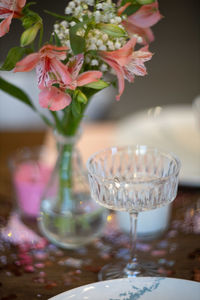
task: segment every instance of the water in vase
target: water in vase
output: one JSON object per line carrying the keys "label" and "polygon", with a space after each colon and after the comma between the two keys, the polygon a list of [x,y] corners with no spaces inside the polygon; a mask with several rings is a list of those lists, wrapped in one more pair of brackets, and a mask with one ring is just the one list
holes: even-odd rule
{"label": "water in vase", "polygon": [[74,249],[79,247],[90,242],[100,235],[105,225],[106,217],[106,212],[104,209],[94,202],[88,204],[88,200],[89,196],[87,194],[83,196],[83,193],[81,196],[81,200],[79,203],[79,209],[77,209],[77,204],[75,211],[71,210],[67,210],[61,214],[57,212],[53,205],[52,199],[47,199],[42,202],[41,210],[41,214],[39,220],[39,225],[42,232],[49,240],[55,244],[64,248],[70,249]]}

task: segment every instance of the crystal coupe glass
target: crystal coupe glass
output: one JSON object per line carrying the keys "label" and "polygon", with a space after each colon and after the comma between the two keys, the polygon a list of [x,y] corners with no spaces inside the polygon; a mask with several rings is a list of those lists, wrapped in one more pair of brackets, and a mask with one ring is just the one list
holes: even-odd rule
{"label": "crystal coupe glass", "polygon": [[178,184],[178,176],[180,169],[180,163],[179,159],[170,153],[162,151],[156,148],[151,148],[141,145],[136,146],[118,147],[108,148],[96,153],[89,158],[87,164],[88,174],[92,198],[101,205],[109,209],[129,212],[130,218],[130,260],[125,266],[121,263],[114,265],[110,264],[103,267],[99,274],[99,279],[103,280],[126,277],[147,276],[156,276],[155,272],[149,263],[142,263],[137,260],[136,249],[136,245],[137,219],[139,212],[150,210],[166,205],[173,201],[176,197]]}

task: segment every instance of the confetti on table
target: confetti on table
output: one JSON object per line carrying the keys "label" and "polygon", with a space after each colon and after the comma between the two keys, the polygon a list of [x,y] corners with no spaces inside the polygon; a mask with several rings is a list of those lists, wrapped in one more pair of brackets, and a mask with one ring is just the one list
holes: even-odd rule
{"label": "confetti on table", "polygon": [[163,240],[161,241],[157,244],[158,249],[159,248],[160,248],[164,249],[168,247],[169,243],[167,240]]}
{"label": "confetti on table", "polygon": [[82,266],[83,262],[83,260],[70,257],[69,258],[62,260],[61,259],[58,263],[59,265],[63,265],[76,268],[80,268]]}
{"label": "confetti on table", "polygon": [[48,257],[48,253],[46,251],[42,250],[37,250],[33,252],[33,256],[34,254],[35,259],[40,260],[46,260]]}
{"label": "confetti on table", "polygon": [[4,241],[10,242],[16,245],[27,243],[32,244],[40,244],[44,239],[42,238],[33,231],[23,224],[19,216],[15,213],[13,213],[10,217],[7,226],[2,229],[1,230],[1,236]]}
{"label": "confetti on table", "polygon": [[144,243],[140,243],[138,242],[136,246],[139,251],[148,252],[152,249],[152,246],[150,244]]}
{"label": "confetti on table", "polygon": [[31,265],[27,265],[24,267],[24,271],[30,273],[34,272],[35,270],[35,268]]}
{"label": "confetti on table", "polygon": [[166,256],[167,253],[166,250],[153,250],[152,252],[151,250],[151,255],[156,257],[165,256]]}
{"label": "confetti on table", "polygon": [[34,266],[39,269],[44,268],[45,264],[43,263],[35,263]]}

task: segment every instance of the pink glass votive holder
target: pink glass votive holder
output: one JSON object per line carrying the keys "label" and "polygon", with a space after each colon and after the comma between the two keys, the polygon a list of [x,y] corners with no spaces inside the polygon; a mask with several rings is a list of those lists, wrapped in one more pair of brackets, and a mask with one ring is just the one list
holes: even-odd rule
{"label": "pink glass votive holder", "polygon": [[43,162],[43,157],[46,156],[45,153],[46,149],[42,147],[36,148],[26,148],[21,150],[13,156],[10,162],[11,169],[12,173],[12,178],[15,195],[16,201],[17,206],[19,213],[26,217],[35,218],[39,215],[41,198],[43,194],[45,188],[49,180],[52,171],[52,167],[47,163],[46,158]]}

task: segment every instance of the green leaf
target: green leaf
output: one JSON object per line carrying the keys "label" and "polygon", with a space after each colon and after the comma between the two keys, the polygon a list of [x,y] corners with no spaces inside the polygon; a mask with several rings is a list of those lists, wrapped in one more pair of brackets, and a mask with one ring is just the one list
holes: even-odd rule
{"label": "green leaf", "polygon": [[18,61],[22,58],[24,54],[27,54],[31,52],[31,50],[30,49],[26,49],[19,47],[13,47],[15,48],[11,48],[8,53],[6,59],[4,63],[1,67],[0,70],[7,71],[9,71],[13,69]]}
{"label": "green leaf", "polygon": [[37,22],[40,21],[40,17],[36,14],[33,14],[29,15],[25,16],[27,15],[25,15],[22,20],[22,23],[25,29],[27,29]]}
{"label": "green leaf", "polygon": [[54,30],[54,37],[56,45],[57,46],[59,47],[62,46],[61,42],[58,36]]}
{"label": "green leaf", "polygon": [[86,104],[88,100],[85,94],[79,90],[77,90],[76,96],[76,100],[81,103]]}
{"label": "green leaf", "polygon": [[89,88],[84,86],[83,85],[82,90],[84,93],[85,94],[86,94],[88,99],[90,99],[101,90],[97,89],[99,90],[91,88]]}
{"label": "green leaf", "polygon": [[28,4],[24,7],[22,11],[23,17],[21,18],[22,20],[22,25],[23,25],[25,29],[27,29],[33,25],[34,24],[39,22],[42,23],[42,19],[39,14],[29,9],[29,6],[33,4],[36,4],[34,3],[30,3]]}
{"label": "green leaf", "polygon": [[120,27],[119,26],[114,24],[109,24],[101,23],[96,25],[97,28],[105,33],[106,33],[111,36],[116,37],[122,37],[126,36],[126,32]]}
{"label": "green leaf", "polygon": [[30,107],[35,111],[36,110],[30,99],[27,94],[22,91],[21,89],[14,85],[6,81],[6,80],[1,77],[0,78],[0,89],[7,93],[8,94],[16,98],[22,102],[26,104]]}
{"label": "green leaf", "polygon": [[110,85],[106,82],[102,80],[98,80],[98,81],[90,83],[86,85],[83,86],[86,87],[99,90],[103,89],[109,86]]}
{"label": "green leaf", "polygon": [[81,103],[77,101],[75,100],[77,99],[73,99],[72,102],[72,114],[73,114],[75,118],[79,117],[79,116],[81,113]]}
{"label": "green leaf", "polygon": [[123,14],[127,14],[125,15],[129,16],[133,14],[138,10],[140,9],[142,5],[138,4],[134,4],[136,5],[131,5],[126,8],[123,13]]}
{"label": "green leaf", "polygon": [[70,34],[70,43],[72,50],[75,56],[76,55],[82,53],[85,51],[85,41],[83,37],[78,36],[74,34]]}
{"label": "green leaf", "polygon": [[136,0],[137,2],[138,3],[142,5],[150,4],[156,1],[154,0]]}
{"label": "green leaf", "polygon": [[85,51],[85,39],[83,37],[76,35],[77,30],[83,27],[84,23],[82,22],[83,23],[78,23],[72,27],[70,28],[69,33],[70,39],[70,43],[72,50],[75,55],[82,53]]}
{"label": "green leaf", "polygon": [[120,6],[120,7],[123,6],[127,3],[132,3],[132,1],[128,0],[122,0]]}

